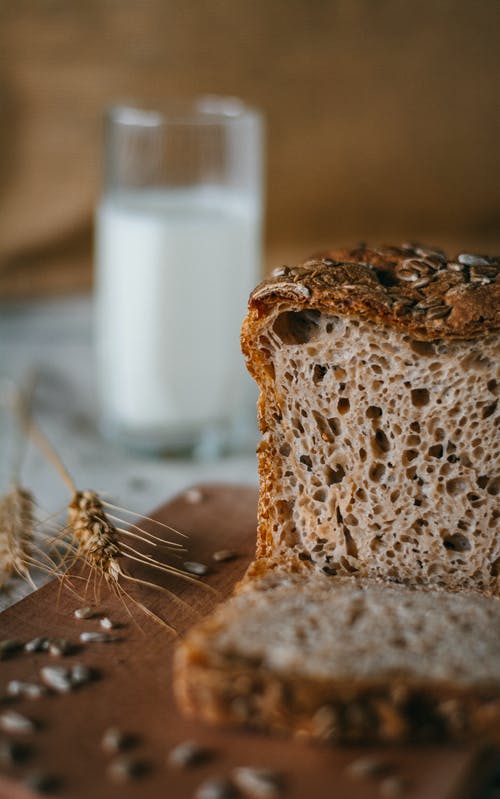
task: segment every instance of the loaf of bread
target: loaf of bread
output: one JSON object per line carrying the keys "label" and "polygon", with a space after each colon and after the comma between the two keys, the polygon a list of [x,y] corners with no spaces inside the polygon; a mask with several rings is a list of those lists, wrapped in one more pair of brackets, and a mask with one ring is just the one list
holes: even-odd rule
{"label": "loaf of bread", "polygon": [[500,299],[499,260],[463,254],[450,261],[439,251],[409,245],[401,248],[360,249],[327,254],[295,269],[281,268],[253,292],[241,339],[249,368],[261,388],[259,411],[262,440],[259,448],[260,480],[258,555],[283,561],[308,560],[328,574],[371,576],[421,585],[474,589],[494,595],[500,592],[500,537],[498,533],[500,477],[499,395],[500,385]]}
{"label": "loaf of bread", "polygon": [[176,656],[176,692],[183,709],[209,722],[244,723],[255,728],[336,741],[411,741],[452,738],[457,740],[496,733],[500,726],[500,601],[471,593],[456,593],[417,589],[340,576],[333,581],[321,574],[304,575],[278,569],[243,585],[237,594],[191,632]]}
{"label": "loaf of bread", "polygon": [[211,721],[243,721],[259,727],[342,741],[411,740],[439,737],[465,738],[485,732],[500,736],[500,538],[498,534],[500,473],[499,394],[500,259],[463,253],[449,260],[443,252],[415,245],[329,252],[295,268],[282,267],[253,291],[241,340],[249,369],[260,386],[259,415],[262,438],[259,448],[260,487],[256,560],[230,602],[189,633],[176,655],[176,690],[182,707]]}

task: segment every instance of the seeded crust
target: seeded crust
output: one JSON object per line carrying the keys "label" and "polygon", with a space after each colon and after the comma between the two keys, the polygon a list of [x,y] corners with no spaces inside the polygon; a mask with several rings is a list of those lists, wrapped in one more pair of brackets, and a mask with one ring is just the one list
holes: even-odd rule
{"label": "seeded crust", "polygon": [[254,291],[241,337],[248,367],[260,386],[259,415],[262,438],[259,448],[260,491],[257,555],[286,562],[309,561],[329,575],[348,574],[458,590],[466,588],[494,595],[500,594],[500,539],[498,535],[500,476],[500,452],[498,398],[500,380],[498,259],[462,254],[451,262],[440,252],[410,245],[404,248],[360,249],[329,254],[294,270],[284,268]]}
{"label": "seeded crust", "polygon": [[266,314],[282,300],[298,309],[313,308],[328,312],[359,316],[387,324],[420,340],[430,340],[438,338],[475,338],[500,328],[500,257],[484,256],[461,253],[451,260],[443,251],[416,244],[404,244],[399,247],[387,246],[372,248],[362,245],[353,249],[332,250],[295,268],[279,267],[253,291],[250,298],[249,315],[243,328],[242,341],[244,352],[249,352],[248,338],[252,339],[252,328],[258,325]]}
{"label": "seeded crust", "polygon": [[441,739],[468,740],[482,734],[493,739],[500,734],[500,601],[469,594],[453,595],[445,592],[425,591],[338,577],[333,583],[320,574],[294,574],[278,568],[259,578],[244,582],[237,595],[189,633],[176,657],[176,697],[186,712],[214,723],[242,723],[261,729],[338,742],[410,742]]}

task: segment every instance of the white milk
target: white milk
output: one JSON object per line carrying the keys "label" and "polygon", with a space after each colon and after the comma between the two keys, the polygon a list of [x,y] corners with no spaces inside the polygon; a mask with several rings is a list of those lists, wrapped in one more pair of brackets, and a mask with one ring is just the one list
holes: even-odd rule
{"label": "white milk", "polygon": [[240,353],[239,333],[249,293],[260,277],[260,217],[253,201],[224,189],[198,188],[191,190],[149,190],[117,193],[104,199],[97,212],[96,271],[96,337],[101,406],[105,427],[138,445],[157,448],[191,446],[204,428],[230,426],[242,411],[255,415],[255,408],[249,411],[255,396]]}

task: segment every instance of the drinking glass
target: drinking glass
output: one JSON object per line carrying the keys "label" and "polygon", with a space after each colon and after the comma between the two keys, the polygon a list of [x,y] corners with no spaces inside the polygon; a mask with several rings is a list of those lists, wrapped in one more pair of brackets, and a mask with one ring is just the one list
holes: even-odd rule
{"label": "drinking glass", "polygon": [[133,447],[146,450],[214,454],[247,446],[255,440],[255,389],[245,369],[239,343],[239,332],[249,294],[260,277],[263,168],[263,123],[261,115],[236,98],[206,97],[167,103],[161,111],[125,106],[111,107],[105,117],[104,190],[96,215],[95,280],[95,331],[101,428],[106,435]]}

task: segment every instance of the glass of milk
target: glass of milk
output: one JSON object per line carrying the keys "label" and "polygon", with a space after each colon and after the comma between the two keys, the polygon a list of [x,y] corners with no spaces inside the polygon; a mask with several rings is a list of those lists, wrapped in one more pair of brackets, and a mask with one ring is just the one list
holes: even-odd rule
{"label": "glass of milk", "polygon": [[171,103],[162,112],[123,106],[108,110],[105,128],[105,186],[96,217],[95,326],[101,428],[106,435],[135,448],[152,451],[187,452],[210,456],[254,443],[256,395],[240,352],[239,333],[250,291],[259,280],[261,265],[263,126],[260,114],[234,98],[202,97],[192,101]]}

